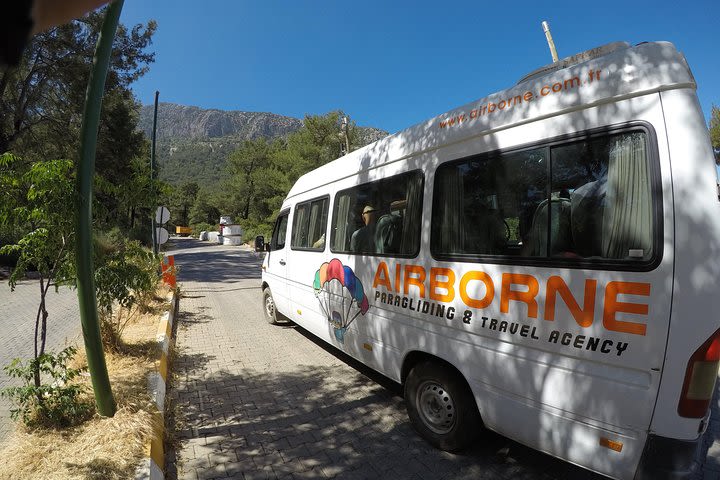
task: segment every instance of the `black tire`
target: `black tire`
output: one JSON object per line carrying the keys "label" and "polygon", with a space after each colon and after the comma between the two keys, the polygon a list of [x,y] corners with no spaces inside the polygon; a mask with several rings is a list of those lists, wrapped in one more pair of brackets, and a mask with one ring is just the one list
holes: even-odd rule
{"label": "black tire", "polygon": [[404,393],[407,411],[413,426],[420,435],[433,446],[444,451],[454,452],[470,446],[482,430],[481,419],[473,395],[462,377],[455,369],[440,363],[427,361],[414,366],[406,380]]}
{"label": "black tire", "polygon": [[274,300],[269,287],[266,287],[263,291],[263,305],[264,317],[268,323],[275,325],[278,324],[278,313],[275,306]]}

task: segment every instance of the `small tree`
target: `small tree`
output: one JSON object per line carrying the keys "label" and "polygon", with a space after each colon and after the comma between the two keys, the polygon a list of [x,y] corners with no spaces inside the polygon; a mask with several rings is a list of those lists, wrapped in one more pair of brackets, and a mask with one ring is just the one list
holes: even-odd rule
{"label": "small tree", "polygon": [[111,235],[97,240],[95,279],[96,295],[101,323],[101,331],[104,345],[115,351],[120,351],[122,347],[121,336],[124,329],[135,313],[148,307],[159,281],[158,267],[161,257],[142,247],[139,242],[128,240],[118,235]]}
{"label": "small tree", "polygon": [[709,126],[710,133],[712,145],[715,155],[716,163],[720,166],[720,108],[713,105],[711,115]]}
{"label": "small tree", "polygon": [[[75,199],[72,162],[66,160],[40,161],[29,166],[12,154],[2,154],[0,158],[0,228],[27,232],[16,243],[0,247],[0,254],[15,255],[18,259],[8,281],[13,291],[18,281],[23,278],[29,270],[37,270],[40,298],[35,324],[33,375],[35,386],[39,388],[41,384],[39,364],[37,360],[45,354],[48,313],[46,306],[46,297],[51,286],[57,289],[60,285],[74,283],[74,266],[73,257],[74,227],[73,223]],[[42,405],[43,398],[37,398]]]}
{"label": "small tree", "polygon": [[[92,409],[90,403],[81,399],[81,394],[85,389],[84,385],[72,381],[82,373],[81,369],[69,368],[68,362],[76,352],[76,348],[71,346],[57,354],[45,353],[26,363],[16,358],[4,369],[10,377],[19,378],[22,382],[22,386],[10,387],[0,392],[0,395],[13,399],[17,406],[11,409],[11,415],[13,419],[21,418],[26,425],[31,426],[35,425],[59,428],[70,426],[78,423],[88,416]],[[40,371],[51,379],[52,383],[39,386],[34,384],[37,371]]]}

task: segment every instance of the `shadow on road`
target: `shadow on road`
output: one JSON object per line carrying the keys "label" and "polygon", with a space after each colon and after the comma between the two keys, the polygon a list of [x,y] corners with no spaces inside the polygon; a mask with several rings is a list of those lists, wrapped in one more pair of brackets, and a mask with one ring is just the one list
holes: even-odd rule
{"label": "shadow on road", "polygon": [[[720,460],[716,452],[713,456],[711,453],[711,448],[720,442],[720,381],[718,381],[711,405],[712,407],[710,423],[703,439],[699,453],[698,462],[703,466],[703,470],[707,470],[720,472]],[[695,478],[698,479],[704,478],[700,470]],[[717,452],[717,446],[714,451]],[[720,478],[720,473],[717,477]]]}
{"label": "shadow on road", "polygon": [[[291,473],[304,478],[366,478],[421,479],[431,472],[434,478],[457,479],[493,478],[516,479],[598,479],[603,478],[525,447],[491,432],[485,432],[475,447],[457,454],[439,451],[422,440],[413,430],[407,418],[400,386],[366,367],[348,356],[322,343],[302,328],[289,324],[279,328],[296,330],[299,342],[309,340],[353,368],[340,370],[336,367],[323,365],[293,365],[291,371],[279,372],[245,368],[234,374],[221,370],[208,375],[208,364],[217,360],[211,356],[178,352],[174,370],[188,380],[172,391],[172,402],[178,406],[179,418],[175,419],[177,441],[193,447],[197,457],[179,466],[171,449],[166,478],[173,479],[194,469],[202,479],[220,476],[243,478],[243,474],[265,478],[279,478]],[[181,323],[204,323],[203,315],[182,315]]]}
{"label": "shadow on road", "polygon": [[[186,381],[171,392],[172,401],[182,413],[175,423],[177,440],[189,445],[197,456],[179,467],[187,471],[195,469],[201,477],[228,476],[242,478],[242,474],[272,478],[293,474],[302,478],[428,478],[428,470],[434,478],[457,479],[601,479],[606,478],[553,458],[491,432],[485,432],[475,447],[457,454],[438,451],[424,442],[412,429],[406,415],[401,386],[374,371],[291,323],[269,328],[295,332],[298,342],[311,342],[353,370],[323,365],[296,365],[272,370],[255,365],[231,372],[216,368],[219,360],[213,356],[178,352],[174,371]],[[259,283],[232,284],[240,280],[260,280],[261,256],[235,247],[210,246],[205,242],[182,240],[182,248],[175,253],[181,280],[206,283],[183,291],[184,298],[201,299],[219,293],[258,289]],[[720,407],[716,389],[711,423],[699,453],[701,463],[715,471],[720,469],[720,459],[710,455],[720,439]],[[179,324],[184,328],[213,322],[202,305],[196,313],[182,313]],[[167,478],[177,478],[176,460],[172,448],[169,453]]]}
{"label": "shadow on road", "polygon": [[176,265],[178,265],[178,280],[183,281],[208,282],[232,282],[245,279],[261,279],[261,260],[251,256],[238,254],[234,255],[224,251],[213,252],[184,253],[176,255]]}
{"label": "shadow on road", "polygon": [[250,252],[241,247],[231,247],[211,244],[194,239],[179,239],[176,243],[177,249],[170,250],[166,253],[174,255],[179,281],[192,282],[227,283],[248,279],[261,279],[261,271],[262,257],[254,252]]}

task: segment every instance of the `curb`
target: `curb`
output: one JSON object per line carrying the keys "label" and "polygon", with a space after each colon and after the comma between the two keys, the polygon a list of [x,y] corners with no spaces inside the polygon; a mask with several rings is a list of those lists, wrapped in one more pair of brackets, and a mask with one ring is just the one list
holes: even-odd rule
{"label": "curb", "polygon": [[156,338],[161,350],[160,358],[155,362],[156,371],[148,375],[148,387],[158,411],[153,426],[153,436],[145,443],[145,457],[141,462],[136,471],[135,480],[164,480],[164,439],[165,421],[164,414],[166,389],[168,373],[168,353],[172,338],[173,325],[178,310],[179,300],[176,289],[172,291],[170,299],[170,310],[164,313],[160,321]]}

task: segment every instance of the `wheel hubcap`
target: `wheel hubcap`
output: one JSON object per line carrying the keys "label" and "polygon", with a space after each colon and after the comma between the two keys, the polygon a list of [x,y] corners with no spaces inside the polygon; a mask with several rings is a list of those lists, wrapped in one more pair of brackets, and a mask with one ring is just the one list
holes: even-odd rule
{"label": "wheel hubcap", "polygon": [[267,314],[269,318],[273,318],[274,316],[274,304],[272,299],[273,298],[268,295],[265,299],[266,314]]}
{"label": "wheel hubcap", "polygon": [[442,385],[432,381],[427,381],[420,385],[417,394],[417,403],[421,418],[427,427],[435,433],[440,434],[446,434],[450,432],[455,424],[456,418],[456,414],[454,402],[452,398]]}

